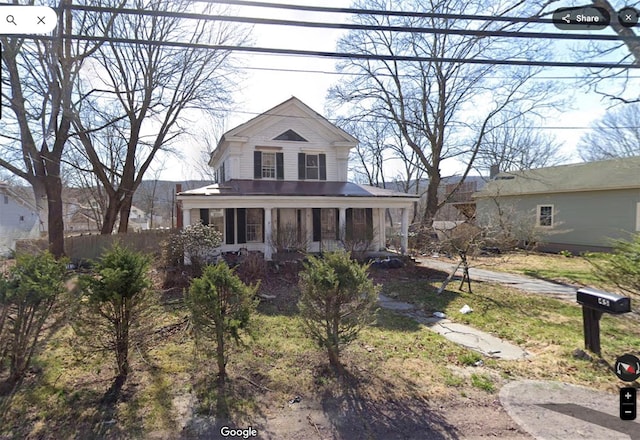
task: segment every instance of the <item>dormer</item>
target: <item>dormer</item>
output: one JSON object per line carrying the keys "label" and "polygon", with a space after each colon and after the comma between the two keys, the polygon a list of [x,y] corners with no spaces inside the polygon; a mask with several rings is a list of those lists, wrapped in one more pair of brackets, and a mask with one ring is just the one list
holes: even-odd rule
{"label": "dormer", "polygon": [[333,124],[293,96],[288,100],[224,134],[212,154],[209,163],[217,172],[219,182],[235,179],[250,180],[264,179],[294,181],[298,180],[337,181],[347,182],[348,159],[350,149],[357,146],[358,140]]}

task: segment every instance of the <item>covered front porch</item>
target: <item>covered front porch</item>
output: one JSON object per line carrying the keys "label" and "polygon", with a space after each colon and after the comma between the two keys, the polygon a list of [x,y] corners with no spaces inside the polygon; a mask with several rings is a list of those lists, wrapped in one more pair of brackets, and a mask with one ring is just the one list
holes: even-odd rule
{"label": "covered front porch", "polygon": [[343,248],[354,251],[378,251],[386,249],[386,209],[401,210],[401,250],[404,254],[407,249],[409,212],[418,196],[345,182],[252,181],[248,180],[231,180],[226,182],[179,193],[177,197],[182,207],[182,218],[184,227],[199,222],[215,226],[223,235],[222,252],[236,252],[242,250],[262,252],[268,261],[278,252],[308,252],[315,253]]}
{"label": "covered front porch", "polygon": [[[183,201],[183,225],[187,226],[199,222],[216,227],[223,235],[221,252],[237,252],[241,250],[262,252],[267,260],[272,260],[274,253],[303,252],[315,253],[340,249],[362,252],[369,251],[382,251],[386,249],[386,208],[339,206],[341,207],[277,207],[273,206],[257,207],[246,204],[241,207],[188,207]],[[402,208],[402,214],[402,253],[407,250],[408,208]]]}

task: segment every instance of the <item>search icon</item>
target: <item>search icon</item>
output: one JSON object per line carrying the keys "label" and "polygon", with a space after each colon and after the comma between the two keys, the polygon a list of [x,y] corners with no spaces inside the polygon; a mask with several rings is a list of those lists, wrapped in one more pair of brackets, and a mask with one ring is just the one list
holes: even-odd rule
{"label": "search icon", "polygon": [[16,23],[13,15],[7,15],[6,17],[6,21],[9,23],[14,24],[16,27],[17,25],[17,23]]}

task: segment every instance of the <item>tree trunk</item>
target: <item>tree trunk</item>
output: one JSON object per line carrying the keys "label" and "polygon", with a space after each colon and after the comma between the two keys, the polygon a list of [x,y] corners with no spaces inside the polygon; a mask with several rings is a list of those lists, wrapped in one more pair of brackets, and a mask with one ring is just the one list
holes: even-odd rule
{"label": "tree trunk", "polygon": [[132,193],[128,193],[122,201],[120,208],[120,215],[118,233],[127,233],[128,229],[129,218],[132,205]]}
{"label": "tree trunk", "polygon": [[48,210],[47,214],[48,224],[49,250],[56,259],[65,255],[64,246],[64,231],[62,193],[62,183],[58,173],[53,173],[44,178],[47,200],[47,206]]}
{"label": "tree trunk", "polygon": [[438,191],[440,184],[441,179],[439,173],[429,173],[434,175],[428,176],[430,177],[428,186],[427,191],[426,206],[423,215],[421,223],[423,227],[431,227],[436,214],[438,210]]}
{"label": "tree trunk", "polygon": [[102,235],[108,235],[112,234],[117,218],[118,214],[120,210],[120,204],[118,200],[118,192],[112,195],[110,194],[107,206],[105,211],[104,216],[101,232]]}
{"label": "tree trunk", "polygon": [[39,224],[39,229],[40,233],[48,233],[48,218],[47,195],[46,185],[39,179],[34,178],[29,182],[31,183],[35,200],[35,207],[37,212]]}
{"label": "tree trunk", "polygon": [[226,380],[226,368],[225,355],[224,334],[224,330],[222,324],[216,326],[216,340],[217,344],[216,349],[216,353],[218,369],[218,379],[220,384],[224,384]]}

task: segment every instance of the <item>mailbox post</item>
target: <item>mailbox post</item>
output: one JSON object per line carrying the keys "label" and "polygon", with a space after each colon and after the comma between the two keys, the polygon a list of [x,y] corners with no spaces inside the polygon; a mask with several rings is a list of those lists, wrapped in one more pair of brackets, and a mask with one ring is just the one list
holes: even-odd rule
{"label": "mailbox post", "polygon": [[627,313],[631,311],[630,298],[608,292],[590,288],[582,288],[577,291],[576,299],[578,303],[582,305],[583,315],[583,322],[585,341],[585,347],[600,356],[600,329],[599,324],[602,313],[619,314]]}

